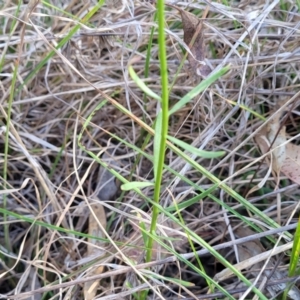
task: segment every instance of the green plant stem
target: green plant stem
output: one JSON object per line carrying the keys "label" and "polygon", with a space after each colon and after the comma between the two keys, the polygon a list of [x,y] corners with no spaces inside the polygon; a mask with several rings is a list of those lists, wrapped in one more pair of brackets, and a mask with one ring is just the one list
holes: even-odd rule
{"label": "green plant stem", "polygon": [[[165,22],[164,13],[164,0],[158,0],[157,5],[158,29],[159,55],[161,74],[161,87],[162,91],[161,98],[162,99],[161,104],[162,115],[161,122],[161,134],[159,148],[159,155],[156,173],[154,195],[154,202],[159,203],[161,187],[161,183],[163,171],[164,162],[165,158],[166,144],[168,129],[168,123],[169,115],[168,111],[169,103],[168,78],[167,65],[167,61],[165,41],[164,22]],[[155,235],[157,219],[158,218],[159,210],[157,206],[154,206],[153,209],[152,218],[150,228],[150,233]],[[152,255],[153,238],[149,237],[148,241],[146,257],[146,262],[150,262]]]}

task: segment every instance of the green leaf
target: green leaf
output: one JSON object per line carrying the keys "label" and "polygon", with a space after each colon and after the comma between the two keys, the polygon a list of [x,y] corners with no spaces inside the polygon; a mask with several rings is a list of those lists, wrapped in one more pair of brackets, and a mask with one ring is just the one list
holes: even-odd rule
{"label": "green leaf", "polygon": [[150,186],[154,186],[154,183],[150,182],[129,182],[127,183],[126,183],[122,185],[121,186],[121,190],[126,191],[127,191],[137,188],[142,188]]}
{"label": "green leaf", "polygon": [[227,152],[223,151],[219,151],[213,152],[208,151],[200,150],[172,136],[168,136],[168,138],[172,143],[177,145],[184,149],[185,150],[190,152],[191,153],[195,154],[200,157],[207,158],[215,158],[223,156]]}
{"label": "green leaf", "polygon": [[155,99],[161,102],[161,97],[159,96],[150,89],[138,76],[134,70],[132,66],[129,66],[129,73],[131,77],[133,80],[143,92],[154,99]]}
{"label": "green leaf", "polygon": [[204,80],[187,94],[178,102],[175,104],[169,112],[169,116],[170,115],[174,113],[180,109],[187,103],[196,96],[207,88],[219,78],[225,74],[230,70],[230,65],[229,65],[225,67],[216,72],[211,74],[209,77]]}

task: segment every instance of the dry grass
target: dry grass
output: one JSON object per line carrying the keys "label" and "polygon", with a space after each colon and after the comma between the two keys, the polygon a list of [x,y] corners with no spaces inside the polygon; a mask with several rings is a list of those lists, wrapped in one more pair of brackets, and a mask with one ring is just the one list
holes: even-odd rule
{"label": "dry grass", "polygon": [[[97,244],[102,255],[92,263],[105,266],[103,274],[93,275],[86,271],[92,258],[85,258],[87,240],[75,232],[87,233],[89,210],[96,202],[101,188],[99,181],[99,165],[78,143],[78,137],[86,120],[92,115],[81,141],[85,148],[100,156],[105,151],[117,161],[113,166],[125,178],[140,181],[153,180],[152,162],[149,157],[138,160],[139,153],[129,145],[136,145],[140,150],[147,135],[137,119],[152,126],[156,116],[157,101],[145,96],[128,75],[128,64],[134,59],[133,67],[140,77],[144,78],[145,64],[155,7],[146,1],[112,1],[101,9],[84,25],[34,74],[32,72],[77,23],[73,16],[82,19],[94,5],[88,2],[74,1],[68,4],[57,0],[48,5],[39,2],[32,10],[22,3],[19,12],[13,1],[7,1],[0,11],[1,28],[0,91],[2,119],[1,138],[1,207],[18,215],[1,216],[0,251],[0,299],[83,299],[82,284],[92,276],[102,278],[97,299],[134,299],[134,294],[150,286],[149,299],[207,299],[208,286],[206,280],[157,243],[151,269],[146,269],[143,259],[143,240],[137,226],[143,220],[147,228],[151,215],[151,205],[134,192],[119,193],[103,203],[108,223],[106,241]],[[230,74],[222,78],[170,118],[170,134],[200,149],[213,151],[226,150],[226,156],[220,159],[192,158],[241,196],[245,196],[250,189],[264,178],[268,168],[264,162],[260,165],[260,153],[253,139],[256,131],[279,101],[296,100],[286,124],[290,137],[299,134],[298,97],[291,98],[299,93],[299,9],[296,4],[274,1],[268,5],[265,1],[229,1],[229,6],[215,2],[211,3],[206,21],[205,41],[207,45],[207,63],[213,68],[231,63],[232,67]],[[252,214],[220,187],[209,194],[219,200],[219,204],[209,197],[196,201],[181,212],[185,225],[211,245],[219,245],[234,238],[233,229],[239,220],[220,204],[224,203],[265,230],[264,221]],[[167,170],[164,174],[161,205],[165,208],[200,195],[199,187],[206,190],[214,184],[172,151],[168,149],[166,164],[190,182],[185,182]],[[174,9],[166,8],[168,63],[170,81],[176,81],[170,93],[170,107],[201,81],[190,74],[187,60],[179,74],[175,76],[183,55],[179,42],[183,37],[180,15]],[[283,226],[291,221],[298,207],[299,187],[283,177],[279,189],[275,190],[276,181],[271,175],[262,189],[248,196],[247,200],[277,222],[278,206],[278,194],[281,200],[280,221]],[[161,215],[158,224],[159,235],[174,238],[164,242],[198,266],[186,232],[165,216]],[[145,81],[151,90],[160,95],[160,79],[157,38],[155,34],[151,51],[149,75]],[[207,252],[201,256],[203,268],[208,276],[212,277],[225,268]],[[246,290],[245,286],[237,286],[238,279],[234,277],[220,282],[236,299]],[[183,2],[175,4],[195,13],[206,8],[205,1]],[[221,254],[234,264],[237,258],[228,246]],[[280,259],[280,265],[285,279],[288,260],[284,254]],[[182,280],[181,284],[175,281],[171,283],[153,275],[156,272],[163,276]],[[115,32],[113,36],[98,37],[95,33],[100,27],[105,32]],[[144,150],[151,157],[153,149],[153,140],[149,139]],[[111,99],[128,109],[131,115],[118,110]],[[273,241],[262,239],[266,251],[274,247]],[[5,144],[8,144],[7,169],[4,163]],[[152,197],[152,187],[142,190],[147,197]],[[192,283],[194,287],[183,287],[183,280]],[[245,277],[256,277],[251,272],[244,270]],[[17,73],[15,86],[12,85],[15,68]],[[271,298],[268,289],[262,289],[267,298]],[[130,260],[136,264],[136,269],[129,268]],[[11,117],[8,131],[6,126],[9,113]],[[202,250],[201,246],[195,243],[195,250]],[[10,95],[13,95],[10,114]],[[245,108],[256,112],[260,118]],[[70,231],[58,231],[59,227]],[[35,297],[28,298],[36,290]],[[215,293],[214,299],[222,296]],[[101,102],[102,108],[95,110]]]}

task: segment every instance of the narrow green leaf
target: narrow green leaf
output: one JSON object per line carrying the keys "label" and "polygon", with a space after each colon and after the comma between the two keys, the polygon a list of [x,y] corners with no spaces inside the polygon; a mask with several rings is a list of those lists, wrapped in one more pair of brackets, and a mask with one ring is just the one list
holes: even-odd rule
{"label": "narrow green leaf", "polygon": [[175,104],[169,112],[169,116],[170,115],[174,113],[180,109],[192,99],[207,88],[219,78],[225,74],[230,70],[230,65],[229,65],[225,67],[216,72],[211,74],[209,77],[204,80],[197,86],[184,96],[180,101]]}
{"label": "narrow green leaf", "polygon": [[174,278],[166,277],[164,277],[164,279],[179,285],[187,287],[191,287],[195,286],[195,284],[191,282],[186,281]]}
{"label": "narrow green leaf", "polygon": [[291,257],[290,263],[288,276],[291,277],[295,275],[296,275],[296,269],[298,264],[300,251],[300,220],[298,220],[298,223],[294,237],[294,239]]}
{"label": "narrow green leaf", "polygon": [[101,238],[83,233],[73,230],[67,229],[50,224],[39,220],[34,219],[30,217],[27,217],[23,215],[20,215],[14,212],[4,209],[0,207],[0,213],[1,213],[5,215],[10,216],[17,219],[17,220],[21,220],[23,222],[27,222],[30,224],[34,224],[42,227],[60,232],[66,233],[66,234],[78,236],[78,237],[91,238],[104,242],[108,242],[108,239]]}
{"label": "narrow green leaf", "polygon": [[159,96],[150,89],[138,76],[134,70],[132,66],[129,66],[129,73],[131,77],[133,80],[142,91],[149,96],[156,100],[161,101],[161,97]]}
{"label": "narrow green leaf", "polygon": [[219,151],[213,152],[208,151],[200,150],[172,136],[168,136],[168,138],[172,143],[177,145],[185,150],[190,152],[191,153],[195,154],[200,157],[207,158],[215,158],[223,156],[227,152],[223,151]]}
{"label": "narrow green leaf", "polygon": [[154,183],[150,182],[129,182],[127,183],[126,183],[122,185],[121,186],[121,190],[126,191],[127,191],[137,188],[142,188],[152,186],[154,186]]}

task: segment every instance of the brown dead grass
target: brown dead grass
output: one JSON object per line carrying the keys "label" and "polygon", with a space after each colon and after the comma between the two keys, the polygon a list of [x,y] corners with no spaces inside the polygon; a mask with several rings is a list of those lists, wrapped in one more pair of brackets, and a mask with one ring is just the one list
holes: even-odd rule
{"label": "brown dead grass", "polygon": [[[113,1],[98,11],[86,26],[81,28],[64,47],[45,64],[42,69],[15,94],[12,105],[8,160],[7,182],[2,178],[2,190],[7,189],[7,209],[24,217],[81,232],[87,232],[88,203],[93,204],[100,189],[98,182],[99,167],[87,153],[79,148],[77,138],[85,121],[107,95],[125,107],[138,119],[151,126],[156,116],[156,102],[148,97],[144,103],[143,94],[129,76],[127,69],[130,61],[135,58],[134,69],[143,79],[146,55],[155,7],[146,1]],[[244,109],[234,106],[227,99],[244,105],[266,117],[279,101],[286,101],[299,92],[299,14],[296,4],[286,4],[288,11],[283,11],[280,5],[268,6],[265,1],[230,1],[230,8],[214,1],[210,7],[205,33],[207,63],[213,68],[231,63],[232,71],[170,118],[170,133],[200,149],[211,150],[225,150],[227,155],[220,160],[195,159],[221,180],[225,180],[230,187],[243,196],[266,175],[267,166],[264,162],[259,168],[259,162],[249,166],[260,154],[252,134],[263,122]],[[0,253],[0,287],[1,299],[43,299],[68,299],[83,299],[82,284],[92,276],[85,272],[89,258],[85,258],[86,242],[84,238],[34,225],[9,215],[6,221],[1,214]],[[206,297],[207,285],[206,281],[182,263],[170,258],[170,253],[156,244],[153,266],[165,258],[165,264],[146,271],[141,250],[143,246],[140,231],[134,229],[141,215],[146,224],[150,219],[150,207],[135,193],[124,193],[104,202],[108,222],[107,233],[111,241],[102,245],[101,253],[105,253],[96,263],[105,266],[99,291],[99,299],[134,299],[133,293],[148,287],[139,276],[145,277],[152,288],[149,299],[179,299],[180,295],[192,299]],[[0,11],[1,31],[0,51],[3,63],[0,76],[0,95],[3,126],[5,122],[14,69],[19,58],[17,82],[15,90],[19,88],[30,73],[70,30],[77,23],[59,11],[40,3],[28,16],[33,25],[24,25],[26,4],[21,5],[15,29],[10,36],[10,30],[17,8],[13,1],[7,1]],[[113,151],[121,175],[134,180],[149,180],[153,178],[152,164],[145,158],[134,166],[138,154],[130,148],[109,137],[108,131],[131,144],[140,146],[146,135],[135,122],[108,102],[100,110],[96,111],[82,141],[85,147],[97,154],[106,149]],[[208,197],[182,211],[186,226],[213,245],[219,244],[231,239],[227,233],[228,219],[224,210]],[[271,175],[262,189],[247,199],[275,220],[277,215],[277,193],[281,198],[281,225],[292,217],[300,195],[298,186],[283,178],[279,189],[274,192],[275,180]],[[179,12],[168,8],[166,13],[169,78],[172,82],[183,56],[178,40],[182,40],[182,30],[177,25],[181,23]],[[178,202],[192,198],[198,191],[166,173],[161,205],[168,208],[175,198]],[[187,62],[176,78],[170,96],[170,105],[174,104],[201,80],[191,76]],[[182,159],[169,151],[166,164],[205,189],[213,184],[193,169]],[[171,244],[182,255],[192,252],[185,233],[162,216],[159,221],[159,228],[167,236],[177,238]],[[151,49],[150,70],[146,82],[153,91],[160,95],[158,49],[156,41]],[[53,0],[51,4],[81,18],[93,7],[91,3],[76,1],[68,3]],[[155,279],[150,280],[148,272],[158,272],[162,275],[184,280],[195,284],[191,289]],[[299,98],[286,125],[291,136],[299,134]],[[224,268],[207,253],[202,263],[208,275],[212,277]],[[246,216],[252,217],[220,189],[213,194]],[[246,289],[234,286],[236,278],[221,283],[234,295]],[[95,35],[97,28],[111,29],[116,35],[103,38]],[[206,3],[189,4],[187,10],[206,9]],[[1,150],[3,163],[6,128],[2,127]],[[9,225],[9,245],[4,240],[4,223]],[[227,247],[223,255],[234,263],[234,256]],[[129,264],[128,258],[136,261],[136,270],[123,266]],[[153,146],[151,139],[144,151],[151,155]],[[259,23],[255,15],[263,11],[265,15]],[[189,2],[182,1],[175,4],[184,9]],[[151,198],[152,188],[144,192]],[[130,245],[113,245],[124,241]],[[282,265],[289,261],[281,257]],[[192,255],[187,257],[197,264]],[[126,279],[132,286],[125,286]],[[271,245],[265,243],[266,250]],[[34,293],[35,298],[27,298]]]}

